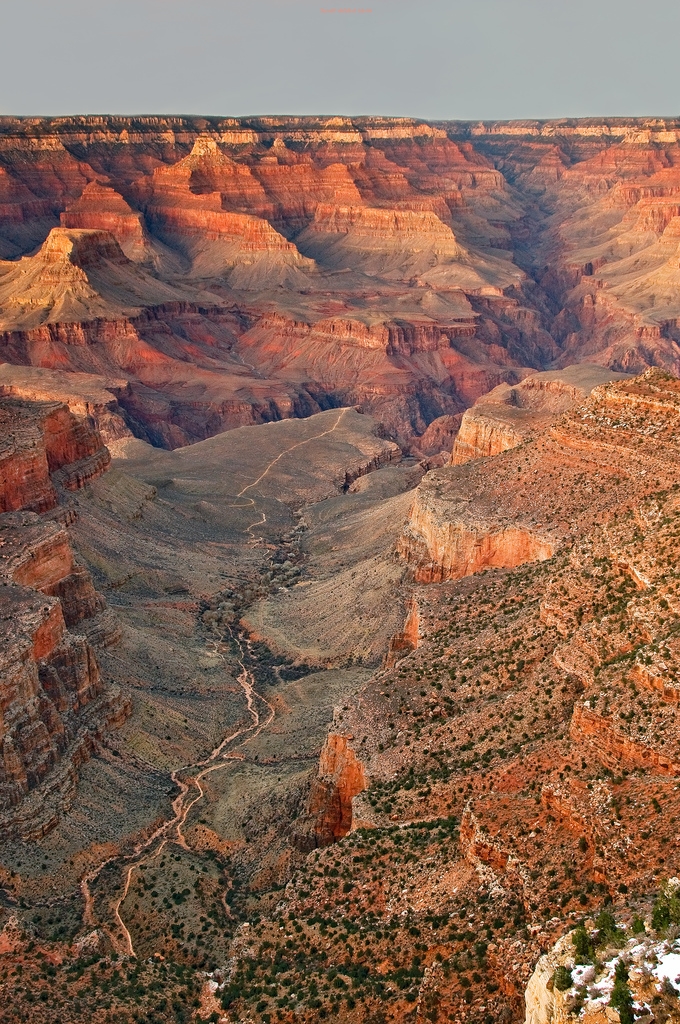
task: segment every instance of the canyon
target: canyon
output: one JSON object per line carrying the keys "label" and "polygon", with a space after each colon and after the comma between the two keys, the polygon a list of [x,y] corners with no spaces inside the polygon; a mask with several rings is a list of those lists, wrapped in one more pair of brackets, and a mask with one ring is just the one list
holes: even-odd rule
{"label": "canyon", "polygon": [[0,357],[4,363],[73,375],[91,374],[91,386],[110,390],[131,433],[159,446],[174,448],[238,426],[354,403],[379,416],[393,439],[417,453],[436,454],[466,408],[497,384],[518,384],[529,372],[586,361],[630,373],[655,365],[678,370],[672,300],[674,161],[678,143],[675,121],[552,122],[502,125],[432,124],[405,119],[7,118],[0,119]]}
{"label": "canyon", "polygon": [[680,987],[655,966],[676,955],[680,665],[678,584],[680,371],[677,297],[680,121],[669,118],[464,123],[378,118],[0,118],[0,837],[0,1022],[163,1022],[500,1024],[627,1021],[612,1001],[615,962],[629,971],[634,1020],[675,1024]]}

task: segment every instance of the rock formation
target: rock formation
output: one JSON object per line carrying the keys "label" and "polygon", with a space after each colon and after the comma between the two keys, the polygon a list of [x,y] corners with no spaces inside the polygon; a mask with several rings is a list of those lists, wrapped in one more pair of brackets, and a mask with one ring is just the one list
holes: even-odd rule
{"label": "rock formation", "polygon": [[54,483],[69,490],[75,490],[102,473],[110,463],[110,457],[90,419],[79,419],[71,413],[67,404],[36,402],[5,398],[0,400],[0,418],[3,430],[2,450],[0,454],[0,511],[7,512],[24,508],[42,513],[58,504]]}
{"label": "rock formation", "polygon": [[[243,423],[314,412],[329,405],[356,403],[382,416],[387,431],[404,446],[412,445],[434,419],[457,416],[481,394],[503,381],[513,384],[558,358],[542,294],[513,260],[510,227],[519,225],[523,214],[500,172],[468,142],[454,139],[455,131],[402,119],[331,120],[259,119],[251,122],[162,119],[77,119],[36,123],[6,118],[0,126],[7,217],[0,221],[0,252],[10,257],[0,268],[0,345],[3,360],[66,372],[85,372],[127,381],[127,424],[137,436],[173,448]],[[274,351],[261,343],[278,317]],[[372,349],[371,358],[357,358],[356,345]],[[305,337],[290,349],[285,340],[301,332]],[[428,439],[418,451],[434,450]]]}
{"label": "rock formation", "polygon": [[[673,118],[448,125],[375,118],[118,118],[0,119],[0,403],[6,450],[0,461],[0,613],[2,620],[0,946],[24,971],[7,974],[0,1019],[58,1017],[110,1015],[173,1019],[190,1000],[201,1018],[463,1022],[575,1019],[604,1024],[616,957],[625,958],[638,1009],[672,1022],[678,1017],[673,977],[655,973],[675,951],[677,850],[680,670],[678,574],[680,384],[667,372],[677,367],[677,123]],[[572,967],[568,935],[585,920],[594,976],[554,974]],[[74,941],[54,927],[56,900]],[[98,986],[82,965],[96,955]],[[633,959],[654,945],[657,962]]]}
{"label": "rock formation", "polygon": [[7,363],[0,363],[0,398],[13,397],[36,402],[59,402],[67,404],[71,413],[80,420],[87,419],[92,421],[104,444],[132,435],[126,422],[125,413],[118,401],[116,393],[125,394],[128,386],[126,380],[111,380],[97,375],[73,372],[66,375],[54,370],[31,366],[18,366]]}
{"label": "rock formation", "polygon": [[[399,931],[401,943],[413,935],[411,951],[428,950],[414,989],[421,1004],[458,1020],[506,1019],[603,1021],[613,980],[603,1001],[588,979],[554,982],[557,966],[575,966],[570,932],[585,915],[598,916],[610,904],[624,915],[627,932],[609,936],[606,913],[593,940],[593,978],[612,971],[617,949],[640,950],[651,925],[650,893],[676,868],[674,818],[680,806],[676,790],[680,755],[675,724],[678,696],[676,537],[678,526],[677,426],[680,413],[680,383],[665,372],[652,369],[640,377],[596,385],[585,400],[538,426],[514,449],[429,472],[416,490],[412,518],[398,547],[415,568],[419,642],[390,657],[351,703],[336,713],[329,741],[351,735],[351,748],[362,763],[365,786],[352,798],[352,829],[324,856],[311,857],[287,892],[287,905],[300,920],[313,921],[312,908],[324,906],[324,919],[362,920],[376,912],[388,937],[367,958],[395,979],[404,960],[394,947],[395,921],[413,922]],[[553,552],[504,550],[495,564],[484,561],[502,528],[553,540]],[[636,974],[627,953],[632,987],[640,999],[675,1007],[674,995]],[[392,999],[397,1019],[408,1019],[408,1002],[397,988]],[[460,543],[475,523],[477,548]],[[456,848],[447,837],[455,821]],[[310,943],[318,925],[311,923],[306,934]],[[336,892],[332,868],[344,883]]]}
{"label": "rock formation", "polygon": [[[0,400],[5,445],[0,472],[0,601],[2,605],[2,688],[0,792],[0,830],[6,835],[36,838],[51,828],[74,794],[78,764],[92,755],[108,726],[123,721],[130,707],[117,688],[104,685],[93,649],[81,634],[106,606],[85,567],[76,561],[67,531],[58,521],[36,515],[56,508],[60,490],[75,491],[105,472],[111,458],[90,418],[77,418],[65,404],[5,398]],[[23,806],[32,792],[32,802]]]}
{"label": "rock formation", "polygon": [[463,414],[459,431],[456,437],[451,460],[454,465],[463,464],[471,459],[495,455],[514,447],[530,437],[536,431],[540,432],[563,413],[584,400],[593,388],[606,381],[620,379],[626,375],[587,364],[582,364],[559,371],[550,371],[531,375],[515,386],[502,384],[477,400],[475,404]]}
{"label": "rock formation", "polygon": [[366,781],[363,766],[350,746],[351,736],[330,731],[320,757],[318,774],[313,783],[308,803],[307,812],[313,823],[316,845],[325,846],[341,838],[349,832],[353,824],[352,799],[365,789]]}

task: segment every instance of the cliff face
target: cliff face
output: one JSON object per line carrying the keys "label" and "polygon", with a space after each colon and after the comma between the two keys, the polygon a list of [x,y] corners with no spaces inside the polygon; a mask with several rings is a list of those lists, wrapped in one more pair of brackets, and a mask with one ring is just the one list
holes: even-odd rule
{"label": "cliff face", "polygon": [[554,985],[554,975],[558,965],[573,964],[574,949],[571,932],[556,943],[555,947],[540,958],[528,984],[525,995],[526,1012],[525,1024],[566,1024],[570,1016],[565,997]]}
{"label": "cliff face", "polygon": [[[525,448],[526,455],[513,448],[493,459],[476,460],[431,471],[418,486],[408,523],[397,546],[398,554],[411,565],[417,582],[428,582],[459,578],[489,567],[511,567],[552,557],[570,539],[577,521],[588,522],[597,505],[597,492],[576,482],[573,473],[595,473],[600,463],[609,465],[608,473],[625,472],[631,436],[645,420],[658,437],[666,439],[669,425],[677,420],[676,392],[662,372],[650,371],[642,382],[622,380],[613,386],[596,385],[584,405],[554,421],[551,413],[542,431],[534,426],[535,443]],[[546,460],[562,467],[564,490],[537,486]],[[582,653],[572,650],[567,659],[574,672]],[[545,399],[544,388],[523,389]],[[566,399],[558,390],[559,403]]]}
{"label": "cliff face", "polygon": [[593,712],[588,706],[578,705],[575,709],[569,730],[573,740],[578,743],[589,743],[596,749],[599,759],[606,765],[614,769],[624,768],[630,770],[642,768],[652,773],[677,777],[680,773],[680,761],[674,760],[662,751],[638,742],[618,730],[613,719]]}
{"label": "cliff face", "polygon": [[537,432],[543,430],[563,413],[584,401],[592,389],[607,380],[622,379],[623,374],[585,363],[562,370],[530,375],[516,385],[500,385],[481,397],[463,415],[460,428],[454,444],[451,461],[453,465],[459,465],[476,458],[492,456],[517,446]]}
{"label": "cliff face", "polygon": [[[579,405],[558,392],[567,407],[555,418],[555,390],[537,389],[551,419],[526,442],[500,454],[434,470],[421,480],[400,551],[411,556],[416,573],[417,643],[405,628],[401,648],[336,715],[332,733],[350,736],[364,766],[366,788],[352,800],[356,827],[327,853],[309,860],[287,892],[287,909],[302,921],[323,901],[325,920],[378,918],[383,934],[389,922],[405,920],[399,943],[409,954],[400,961],[393,930],[365,959],[391,973],[426,950],[412,1000],[454,1020],[570,1020],[604,1021],[608,1001],[579,973],[565,996],[554,983],[555,968],[568,962],[554,945],[579,919],[595,919],[606,903],[629,927],[633,912],[644,918],[647,932],[658,881],[675,873],[680,759],[677,719],[680,679],[678,574],[680,381],[653,369],[640,377],[596,385]],[[487,564],[460,540],[473,530],[482,557],[496,534],[516,529],[555,544],[548,558],[523,550],[521,565]],[[647,937],[638,932],[610,945],[594,936],[593,978],[626,949],[635,957]],[[648,1004],[659,993],[628,964]],[[439,971],[437,953],[462,969]],[[394,1006],[395,1018],[408,1019],[408,1006]],[[332,868],[344,882],[334,890]]]}
{"label": "cliff face", "polygon": [[392,637],[386,659],[386,666],[392,666],[405,654],[418,648],[420,637],[420,611],[417,599],[413,596],[408,603],[403,629]]}
{"label": "cliff face", "polygon": [[485,568],[498,567],[512,568],[526,562],[551,558],[558,546],[558,539],[540,535],[529,526],[504,526],[487,521],[472,519],[463,513],[462,517],[455,521],[438,520],[432,508],[427,502],[425,485],[420,487],[412,510],[408,526],[397,546],[398,553],[407,562],[414,565],[415,579],[421,583],[441,582],[448,579],[457,579]]}
{"label": "cliff face", "polygon": [[92,421],[104,444],[132,435],[126,421],[125,413],[116,396],[116,391],[124,395],[127,391],[127,382],[123,380],[108,380],[104,377],[91,374],[71,372],[64,376],[63,372],[31,366],[16,366],[9,363],[0,363],[0,398],[12,397],[37,402],[64,402],[76,419]]}
{"label": "cliff face", "polygon": [[307,813],[312,822],[316,846],[325,846],[341,838],[349,832],[352,826],[353,814],[352,804],[355,797],[367,787],[363,765],[349,745],[352,736],[330,731],[321,754],[317,776],[313,783],[308,802]]}
{"label": "cliff face", "polygon": [[24,508],[39,512],[52,508],[58,503],[54,483],[69,490],[76,490],[105,471],[110,461],[110,455],[91,421],[74,416],[66,404],[33,402],[4,397],[0,402],[0,419],[3,435],[0,445],[0,512],[6,512]]}
{"label": "cliff face", "polygon": [[[437,417],[454,416],[499,381],[515,382],[559,355],[533,286],[512,259],[511,229],[522,215],[500,172],[467,141],[455,142],[449,131],[406,119],[258,119],[254,121],[159,118],[104,118],[30,122],[7,118],[0,125],[0,163],[5,201],[0,227],[0,319],[2,359],[64,373],[88,373],[125,381],[126,392],[114,392],[132,432],[163,447],[176,447],[243,423],[308,414],[329,406],[354,402],[378,413],[392,436],[408,447]],[[286,322],[273,341],[275,353],[261,339],[270,333],[272,313]],[[357,346],[376,358],[357,360]],[[288,349],[290,335],[309,334]],[[247,329],[262,322],[254,337]]]}
{"label": "cliff face", "polygon": [[98,614],[106,606],[103,597],[95,591],[89,572],[76,563],[66,529],[55,522],[44,520],[32,513],[23,512],[4,515],[1,521],[2,543],[0,569],[0,578],[60,599],[61,610],[67,626],[72,627]]}
{"label": "cliff face", "polygon": [[[15,514],[1,517],[4,586],[0,590],[1,665],[2,689],[0,697],[0,831],[7,837],[36,838],[53,826],[75,792],[78,765],[95,753],[106,729],[123,721],[131,708],[115,686],[104,686],[93,650],[83,636],[71,634],[67,628],[91,618],[104,608],[102,599],[95,592],[88,573],[74,565],[73,555],[64,530],[33,515]],[[23,806],[31,793],[31,803]]]}
{"label": "cliff face", "polygon": [[[110,457],[90,419],[76,417],[65,404],[2,398],[0,404],[5,448],[0,466],[0,582],[1,679],[0,696],[0,833],[34,839],[55,824],[59,813],[73,796],[77,779],[77,765],[93,753],[108,725],[123,721],[130,707],[115,687],[104,687],[94,652],[85,637],[68,632],[72,627],[89,628],[106,606],[102,596],[96,592],[89,572],[76,561],[66,528],[55,521],[36,515],[56,507],[59,487],[74,491],[106,470]],[[100,632],[107,641],[115,639],[109,627]]]}

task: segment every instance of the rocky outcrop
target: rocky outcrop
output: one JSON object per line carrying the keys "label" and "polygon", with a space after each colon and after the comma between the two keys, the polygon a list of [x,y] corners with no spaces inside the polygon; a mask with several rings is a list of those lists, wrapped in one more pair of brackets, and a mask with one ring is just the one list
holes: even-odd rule
{"label": "rocky outcrop", "polygon": [[[240,167],[218,150],[214,140],[198,138],[190,155],[173,166],[156,168],[150,180],[138,182],[137,191],[143,201],[151,229],[162,241],[181,250],[190,260],[193,274],[202,277],[222,275],[229,271],[231,284],[236,288],[256,285],[258,280],[271,286],[286,281],[292,283],[302,269],[313,270],[313,262],[300,254],[295,246],[276,230],[265,217],[254,215],[254,210],[273,214],[273,206],[267,200],[263,189],[247,168]],[[236,199],[236,205],[247,206],[249,212],[236,212],[228,207]],[[221,192],[211,187],[226,187],[228,197],[225,203]]]}
{"label": "rocky outcrop", "polygon": [[460,845],[463,856],[474,866],[480,864],[487,865],[497,872],[503,872],[512,866],[509,852],[502,847],[484,831],[469,805],[465,810],[460,824]]}
{"label": "rocky outcrop", "polygon": [[99,434],[104,444],[132,435],[126,421],[125,414],[116,397],[116,392],[122,394],[127,391],[127,382],[123,380],[113,380],[91,374],[71,372],[66,375],[62,372],[34,366],[18,366],[7,363],[0,363],[0,398],[10,397],[33,401],[67,403],[70,412],[80,420],[91,420]]}
{"label": "rocky outcrop", "polygon": [[[521,444],[530,433],[530,429],[524,429],[523,417],[496,415],[496,409],[491,410],[486,402],[480,406],[476,405],[463,414],[460,429],[455,440],[451,460],[453,465],[463,464],[471,459],[493,456]],[[505,385],[499,386],[512,392],[512,389]],[[491,394],[498,393],[497,387]],[[521,421],[515,423],[513,419]]]}
{"label": "rocky outcrop", "polygon": [[[604,512],[599,490],[585,481],[588,475],[601,472],[603,465],[619,481],[628,477],[643,480],[652,462],[670,486],[673,482],[671,467],[677,457],[675,437],[679,416],[677,381],[665,372],[654,368],[634,380],[624,379],[595,387],[583,404],[563,413],[555,423],[537,434],[533,443],[501,453],[491,462],[475,458],[462,465],[446,466],[428,473],[417,487],[409,519],[397,546],[397,553],[410,564],[419,583],[459,578],[489,567],[512,567],[549,558],[570,541],[577,522],[599,522]],[[581,675],[587,684],[599,659],[588,653],[599,638],[586,635],[595,628],[592,622],[587,623],[577,645],[570,644],[553,652],[566,671]],[[542,606],[545,619],[557,620],[549,596]],[[562,467],[559,485],[553,471],[545,468],[551,464]],[[612,653],[625,654],[626,641]]]}
{"label": "rocky outcrop", "polygon": [[423,248],[431,250],[434,255],[456,257],[462,253],[450,227],[443,223],[433,212],[399,209],[380,209],[361,206],[345,206],[333,204],[319,204],[316,209],[315,216],[307,232],[300,237],[300,244],[313,248],[322,244],[320,239],[315,243],[314,236],[339,236],[345,239],[343,246],[345,251],[353,249],[365,253],[395,250],[403,254],[421,252]]}
{"label": "rocky outcrop", "polygon": [[658,775],[680,776],[680,762],[650,746],[636,741],[614,727],[613,720],[594,711],[585,704],[577,704],[572,717],[569,734],[576,743],[586,743],[596,751],[598,759],[607,766],[617,770],[623,767],[629,769],[641,768]]}
{"label": "rocky outcrop", "polygon": [[308,802],[307,814],[312,823],[315,846],[326,846],[341,838],[349,832],[352,826],[352,803],[354,798],[366,788],[366,779],[364,767],[349,744],[353,736],[331,731],[328,735],[320,756],[317,776],[313,782]]}
{"label": "rocky outcrop", "polygon": [[573,966],[574,958],[574,948],[570,932],[561,938],[551,950],[540,958],[528,983],[525,994],[525,1005],[526,1009],[525,1024],[567,1024],[570,1014],[566,999],[562,992],[555,988],[553,981],[556,969],[560,966]]}
{"label": "rocky outcrop", "polygon": [[67,405],[59,403],[39,403],[3,397],[0,401],[0,423],[2,427],[2,439],[0,443],[0,513],[22,509],[44,512],[57,504],[55,484],[70,490],[77,490],[106,470],[111,457],[90,419],[79,419],[71,413]]}
{"label": "rocky outcrop", "polygon": [[76,562],[66,529],[55,522],[43,519],[32,513],[22,512],[5,515],[0,520],[1,535],[0,546],[0,578],[60,599],[63,616],[67,626],[72,627],[95,616],[105,608],[104,598],[95,591],[89,572]]}
{"label": "rocky outcrop", "polygon": [[394,666],[399,659],[418,647],[420,639],[420,610],[417,598],[412,596],[408,604],[403,630],[391,638],[385,664],[387,668]]}
{"label": "rocky outcrop", "polygon": [[429,502],[427,489],[421,485],[417,493],[408,523],[397,545],[397,554],[413,567],[415,579],[423,584],[461,578],[485,568],[498,567],[512,568],[531,561],[550,559],[559,546],[559,539],[520,523],[505,525],[475,516],[474,511],[462,506],[456,519],[441,519],[436,508]]}
{"label": "rocky outcrop", "polygon": [[61,227],[52,229],[38,252],[17,262],[0,262],[0,331],[30,330],[45,324],[68,324],[100,318],[111,320],[139,312],[142,307],[195,298],[197,294],[183,286],[165,283],[127,258],[113,234],[104,230],[74,229]]}
{"label": "rocky outcrop", "polygon": [[596,366],[584,364],[559,371],[551,371],[529,375],[516,385],[501,384],[477,400],[474,405],[464,413],[452,453],[452,464],[459,465],[476,458],[493,456],[516,446],[551,424],[563,413],[583,402],[592,390],[606,381],[622,379],[627,375]]}
{"label": "rocky outcrop", "polygon": [[[89,572],[76,561],[65,526],[54,520],[37,515],[56,506],[59,488],[76,489],[104,471],[111,459],[90,419],[75,417],[66,404],[30,401],[7,397],[0,399],[0,415],[4,429],[4,449],[0,466],[0,618],[0,835],[24,838],[39,836],[56,822],[59,811],[74,794],[78,764],[95,752],[108,726],[124,720],[130,706],[115,687],[104,685],[93,649],[84,636],[69,632],[70,628],[87,629],[95,625],[106,603],[95,590]],[[113,639],[110,623],[102,631],[107,640]]]}
{"label": "rocky outcrop", "polygon": [[[116,688],[105,688],[94,654],[84,637],[70,634],[66,628],[60,600],[18,585],[4,585],[0,590],[0,651],[2,686],[0,697],[0,834],[33,839],[56,821],[57,810],[73,794],[78,764],[92,755],[109,725],[120,723],[129,712],[129,705]],[[33,790],[32,813],[23,818],[21,805]],[[47,791],[37,794],[44,784]]]}
{"label": "rocky outcrop", "polygon": [[147,258],[150,244],[141,213],[133,209],[118,192],[109,186],[96,181],[88,183],[81,195],[74,202],[70,203],[60,217],[61,226],[66,228],[105,231],[113,235],[127,257],[132,260],[140,262]]}

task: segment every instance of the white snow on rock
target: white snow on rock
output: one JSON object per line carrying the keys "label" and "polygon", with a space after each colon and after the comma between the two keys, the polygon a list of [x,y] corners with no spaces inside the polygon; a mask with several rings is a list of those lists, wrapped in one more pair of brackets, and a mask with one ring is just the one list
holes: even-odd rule
{"label": "white snow on rock", "polygon": [[674,946],[674,950],[662,955],[657,966],[653,969],[653,974],[662,982],[667,979],[674,987],[676,991],[680,991],[680,952],[676,951]]}

